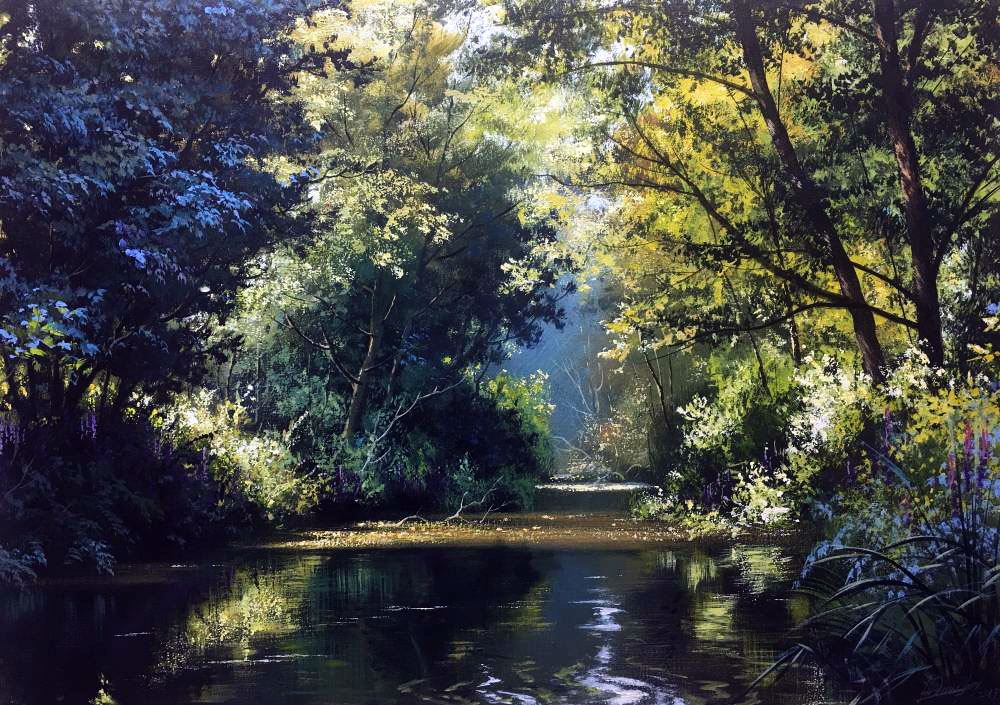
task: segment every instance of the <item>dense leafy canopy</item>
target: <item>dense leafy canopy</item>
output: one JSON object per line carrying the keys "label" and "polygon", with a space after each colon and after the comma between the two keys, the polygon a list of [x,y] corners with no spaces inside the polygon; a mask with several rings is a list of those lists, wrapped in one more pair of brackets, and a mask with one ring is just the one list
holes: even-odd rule
{"label": "dense leafy canopy", "polygon": [[291,212],[302,186],[294,177],[283,183],[266,166],[276,154],[296,155],[316,139],[297,101],[288,99],[301,71],[321,71],[344,63],[347,51],[310,52],[285,35],[308,6],[297,2],[246,2],[210,5],[200,2],[95,2],[7,3],[1,28],[0,91],[3,95],[0,218],[2,239],[5,399],[24,423],[73,418],[90,386],[103,375],[102,404],[122,406],[140,385],[147,393],[174,388],[184,377],[195,378],[205,351],[205,317],[224,315],[232,306],[235,289],[252,271],[252,255],[279,234],[288,235],[298,226]]}
{"label": "dense leafy canopy", "polygon": [[[113,549],[158,534],[173,543],[254,517],[286,519],[320,508],[407,494],[447,507],[455,491],[530,502],[523,480],[549,463],[543,384],[510,379],[498,388],[484,383],[514,346],[536,342],[542,324],[560,320],[555,274],[532,250],[553,236],[543,220],[518,207],[538,152],[512,111],[492,113],[505,88],[477,83],[466,70],[468,34],[446,27],[443,11],[417,3],[253,2],[14,3],[0,14],[0,133],[2,314],[4,522],[22,538],[2,554],[4,568],[47,560],[111,566]],[[436,419],[443,406],[462,407],[470,428],[458,439]],[[514,263],[537,273],[532,283],[513,281]],[[496,448],[475,427],[495,429]]]}
{"label": "dense leafy canopy", "polygon": [[769,7],[751,2],[681,2],[651,8],[641,4],[509,2],[509,20],[524,31],[511,41],[518,50],[543,49],[549,71],[589,85],[605,98],[594,163],[571,181],[602,186],[623,194],[618,216],[626,234],[620,247],[632,249],[621,269],[637,290],[618,326],[661,345],[785,325],[797,350],[800,325],[843,310],[834,320],[849,322],[867,374],[881,380],[886,357],[906,337],[918,341],[934,365],[945,362],[944,326],[951,326],[954,356],[964,355],[964,344],[981,333],[982,306],[969,306],[968,293],[953,290],[958,276],[980,297],[993,279],[982,265],[996,238],[996,112],[997,10],[992,2],[914,3],[898,8],[886,2],[802,2]]}

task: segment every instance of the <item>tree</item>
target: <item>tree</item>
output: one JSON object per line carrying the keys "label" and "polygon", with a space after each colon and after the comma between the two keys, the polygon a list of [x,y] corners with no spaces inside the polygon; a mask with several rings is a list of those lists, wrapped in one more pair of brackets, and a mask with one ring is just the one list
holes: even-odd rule
{"label": "tree", "polygon": [[24,427],[77,422],[82,405],[93,403],[100,413],[120,413],[138,387],[155,396],[200,373],[212,320],[232,309],[234,291],[253,271],[252,257],[264,246],[298,227],[294,210],[304,181],[294,175],[281,182],[266,165],[275,154],[296,155],[315,138],[291,92],[302,73],[321,73],[347,66],[347,51],[308,50],[288,35],[298,16],[322,5],[292,0],[229,0],[212,5],[192,0],[122,2],[90,0],[69,3],[42,0],[6,3],[0,22],[0,173],[0,267],[4,270],[0,303],[5,403]]}
{"label": "tree", "polygon": [[348,16],[319,16],[304,41],[340,46],[364,36],[372,52],[358,71],[304,80],[301,91],[311,121],[323,132],[322,147],[313,157],[314,237],[307,245],[286,249],[273,258],[271,272],[247,297],[246,316],[284,328],[264,334],[277,346],[299,348],[320,372],[325,387],[346,399],[340,436],[350,444],[366,433],[365,421],[372,406],[381,410],[401,394],[414,398],[463,382],[470,367],[482,374],[504,359],[509,343],[531,344],[538,337],[541,322],[557,320],[559,292],[553,271],[539,266],[535,282],[515,287],[506,266],[512,261],[532,261],[531,245],[553,236],[544,223],[521,220],[517,193],[528,177],[527,156],[533,146],[491,109],[497,99],[488,86],[477,85],[463,69],[466,35],[445,28],[429,8],[419,5],[404,8],[390,2],[366,6]]}
{"label": "tree", "polygon": [[[883,379],[884,351],[876,321],[911,330],[934,365],[945,360],[938,286],[941,267],[957,245],[990,238],[998,188],[995,118],[996,82],[985,78],[997,60],[996,6],[989,2],[912,3],[899,7],[884,1],[750,3],[680,0],[652,8],[642,4],[507,2],[508,21],[522,30],[516,46],[542,48],[550,68],[580,80],[590,74],[621,117],[607,129],[609,170],[595,172],[576,182],[658,193],[660,199],[694,203],[703,213],[703,235],[691,237],[682,247],[718,271],[735,268],[762,270],[784,299],[781,310],[765,317],[733,316],[722,326],[696,325],[698,335],[764,329],[818,309],[847,312],[865,371],[876,381]],[[897,243],[905,241],[909,258],[902,258]],[[950,174],[950,178],[927,179],[924,174]]]}

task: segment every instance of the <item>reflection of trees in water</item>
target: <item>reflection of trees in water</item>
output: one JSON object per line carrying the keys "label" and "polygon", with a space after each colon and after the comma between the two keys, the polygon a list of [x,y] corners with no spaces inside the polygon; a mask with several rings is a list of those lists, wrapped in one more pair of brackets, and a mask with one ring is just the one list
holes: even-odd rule
{"label": "reflection of trees in water", "polygon": [[308,582],[324,560],[321,556],[304,556],[275,567],[243,566],[230,570],[221,584],[212,587],[205,598],[191,608],[188,615],[162,645],[153,676],[161,677],[177,672],[201,661],[211,652],[225,650],[232,659],[249,659],[255,640],[293,632],[299,628],[306,599]]}
{"label": "reflection of trees in water", "polygon": [[147,688],[145,675],[154,667],[161,653],[157,639],[189,614],[192,593],[199,594],[211,570],[193,570],[196,566],[172,566],[154,563],[113,577],[88,577],[63,580],[0,596],[0,702],[9,705],[88,701],[98,695],[105,677],[108,690],[122,702],[149,702],[143,696]]}
{"label": "reflection of trees in water", "polygon": [[[331,702],[421,702],[421,698],[490,702],[510,691],[553,703],[604,702],[619,688],[645,693],[677,691],[688,702],[736,694],[774,654],[773,643],[790,623],[786,575],[797,567],[783,549],[749,547],[630,551],[542,551],[505,547],[493,549],[411,549],[282,555],[245,560],[221,574],[209,572],[192,581],[131,593],[134,610],[111,609],[112,632],[153,628],[168,639],[107,640],[132,651],[108,651],[107,659],[84,662],[93,683],[85,697],[95,693],[97,673],[105,672],[120,702],[179,703],[195,700],[286,702],[291,688]],[[765,702],[803,703],[805,699],[767,695]],[[155,656],[156,683],[144,679]],[[101,639],[88,636],[85,642],[103,650]],[[43,697],[23,697],[22,702],[49,702]],[[173,625],[162,633],[153,624]],[[15,605],[20,614],[34,611]],[[88,608],[84,620],[96,619]]]}
{"label": "reflection of trees in water", "polygon": [[[530,592],[544,589],[541,577],[532,565],[532,557],[529,551],[506,548],[484,551],[431,551],[408,555],[409,575],[420,582],[424,592],[420,602],[405,592],[401,596],[409,600],[404,606],[445,605],[446,609],[415,614],[406,612],[390,613],[390,628],[383,627],[369,631],[366,646],[387,678],[397,683],[429,676],[431,663],[446,679],[454,677],[456,681],[467,667],[477,666],[484,645],[499,638],[502,632],[528,629],[540,619]],[[401,653],[401,633],[408,645],[408,653]],[[469,634],[483,635],[483,639],[470,643]],[[497,605],[514,605],[513,609]]]}
{"label": "reflection of trees in water", "polygon": [[[786,599],[788,587],[798,563],[788,549],[772,546],[738,546],[727,548],[648,552],[634,591],[626,592],[623,605],[627,612],[642,614],[645,605],[645,617],[630,630],[634,633],[626,646],[629,661],[662,665],[666,672],[679,675],[691,688],[709,698],[739,695],[740,688],[750,683],[778,655],[782,636],[793,623],[796,601]],[[822,695],[776,691],[766,695],[766,702],[804,703]],[[797,688],[791,680],[780,687]]]}
{"label": "reflection of trees in water", "polygon": [[737,566],[740,572],[741,581],[753,595],[763,594],[767,589],[786,582],[793,568],[793,559],[781,547],[773,546],[734,546],[730,551],[729,562]]}
{"label": "reflection of trees in water", "polygon": [[[512,599],[529,606],[532,600],[520,600],[538,580],[527,552],[505,549],[486,551],[397,551],[292,557],[277,564],[236,568],[195,606],[160,651],[156,674],[163,681],[186,672],[186,681],[199,681],[210,689],[200,694],[207,698],[225,677],[216,672],[209,681],[191,672],[206,664],[237,667],[242,663],[295,661],[295,668],[314,671],[315,678],[335,680],[338,692],[395,692],[397,684],[428,675],[444,661],[461,665],[458,630],[480,629],[491,632],[513,615],[509,610],[497,615],[495,604]],[[520,629],[538,617],[526,606],[512,625],[500,628]]]}

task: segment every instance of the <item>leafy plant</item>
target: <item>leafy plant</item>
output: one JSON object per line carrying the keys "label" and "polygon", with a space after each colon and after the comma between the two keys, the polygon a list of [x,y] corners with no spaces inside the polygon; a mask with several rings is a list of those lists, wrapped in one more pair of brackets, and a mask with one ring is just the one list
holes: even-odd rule
{"label": "leafy plant", "polygon": [[[966,424],[962,446],[950,453],[940,472],[926,480],[924,474],[907,472],[887,455],[878,454],[879,467],[887,474],[885,494],[833,540],[819,544],[805,570],[802,590],[815,599],[815,614],[799,627],[799,642],[771,668],[778,671],[809,657],[821,663],[835,679],[857,691],[856,703],[967,702],[994,702],[1000,687],[1000,476],[994,456],[998,435],[995,431],[977,434]],[[902,537],[876,544],[878,537]],[[869,536],[869,541],[847,540],[851,537]]]}

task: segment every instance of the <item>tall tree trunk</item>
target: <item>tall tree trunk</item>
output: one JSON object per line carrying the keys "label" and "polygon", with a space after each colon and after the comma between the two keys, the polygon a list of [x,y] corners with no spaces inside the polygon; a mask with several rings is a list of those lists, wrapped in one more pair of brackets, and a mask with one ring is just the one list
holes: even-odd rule
{"label": "tall tree trunk", "polygon": [[352,386],[352,392],[346,421],[341,435],[345,439],[350,440],[361,430],[367,406],[368,396],[374,371],[378,367],[385,327],[385,316],[379,303],[382,295],[381,286],[376,284],[372,292],[371,309],[368,332],[368,343],[366,353]]}
{"label": "tall tree trunk", "polygon": [[407,317],[406,322],[403,327],[398,347],[393,357],[393,360],[386,386],[386,396],[389,400],[394,396],[401,371],[402,363],[402,358],[405,348],[405,344],[412,331],[413,319],[413,315],[411,312]]}
{"label": "tall tree trunk", "polygon": [[[397,384],[401,373],[402,361],[406,342],[412,332],[414,321],[420,311],[412,309],[412,303],[407,302],[403,307],[405,311],[405,321],[401,334],[398,347],[393,357],[393,361],[386,387],[386,398],[392,398],[395,393]],[[424,237],[418,257],[412,289],[415,294],[419,295],[423,280],[430,262],[431,256],[430,249],[433,242],[433,233],[429,233]],[[434,299],[427,305],[433,305]]]}
{"label": "tall tree trunk", "polygon": [[654,369],[648,353],[644,349],[643,356],[650,374],[651,378],[654,383],[657,392],[660,409],[665,427],[671,428],[671,416],[666,394],[661,377],[657,370],[659,367],[659,359],[657,359],[657,369]]}
{"label": "tall tree trunk", "polygon": [[[802,350],[799,330],[796,318],[794,314],[789,314],[788,328],[790,351],[790,355],[795,368],[800,368],[802,361]],[[786,286],[786,304],[788,312],[792,310],[791,297]]]}
{"label": "tall tree trunk", "polygon": [[835,274],[842,294],[851,302],[849,312],[865,372],[878,384],[884,381],[884,354],[876,332],[874,316],[867,303],[859,278],[834,224],[828,213],[824,195],[800,163],[767,81],[762,52],[756,32],[756,25],[749,6],[744,0],[738,0],[734,5],[737,34],[754,94],[774,147],[791,184],[798,204],[811,224],[824,239],[828,249],[828,262]]}
{"label": "tall tree trunk", "polygon": [[377,365],[382,339],[382,324],[380,320],[376,325],[373,318],[373,328],[370,332],[366,354],[362,364],[358,372],[356,381],[352,385],[352,393],[345,425],[342,432],[343,439],[352,439],[362,427],[367,405],[368,394],[374,370]]}
{"label": "tall tree trunk", "polygon": [[932,365],[941,366],[944,361],[944,353],[939,296],[937,284],[937,269],[930,217],[920,171],[919,160],[911,129],[911,107],[908,85],[901,66],[896,28],[896,12],[893,0],[874,0],[875,25],[880,57],[880,80],[887,127],[892,141],[897,164],[911,256],[913,283],[919,343]]}

